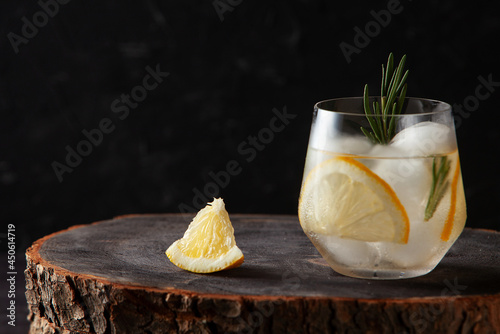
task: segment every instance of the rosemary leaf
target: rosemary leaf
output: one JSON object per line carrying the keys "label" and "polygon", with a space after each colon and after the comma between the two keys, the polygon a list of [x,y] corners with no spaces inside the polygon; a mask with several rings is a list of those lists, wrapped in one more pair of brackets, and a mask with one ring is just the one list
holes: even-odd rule
{"label": "rosemary leaf", "polygon": [[362,130],[364,134],[371,139],[375,138],[377,143],[382,144],[387,144],[391,141],[395,134],[396,123],[395,116],[401,114],[404,104],[407,89],[406,82],[409,71],[404,71],[404,67],[406,60],[406,54],[402,57],[397,67],[394,69],[394,57],[391,52],[388,58],[386,68],[382,63],[381,96],[381,102],[375,102],[370,106],[368,89],[368,85],[365,85],[363,97],[363,104],[366,116],[370,125],[372,132]]}
{"label": "rosemary leaf", "polygon": [[400,114],[401,114],[402,109],[405,101],[407,89],[407,85],[405,84],[402,88],[401,92],[398,98],[397,107],[397,113]]}
{"label": "rosemary leaf", "polygon": [[[363,98],[364,109],[366,114],[366,117],[373,131],[372,133],[361,127],[361,129],[365,136],[369,138],[373,143],[380,143],[383,137],[379,130],[380,128],[380,120],[378,116],[373,116],[372,117],[373,113],[370,108],[369,100],[369,96],[368,85],[365,85],[364,93]],[[374,106],[374,110],[376,113],[378,109]]]}
{"label": "rosemary leaf", "polygon": [[370,132],[364,128],[361,128],[361,129],[365,136],[371,140],[372,142],[376,143],[377,141],[378,140],[374,137],[373,133]]}
{"label": "rosemary leaf", "polygon": [[403,85],[404,85],[409,73],[409,70],[407,70],[404,75],[400,82],[399,87],[398,85],[397,91],[400,91]]}
{"label": "rosemary leaf", "polygon": [[431,219],[436,209],[444,195],[449,185],[448,176],[450,168],[451,163],[446,156],[438,158],[434,157],[433,161],[432,170],[432,181],[431,188],[429,196],[425,210],[424,218],[425,222]]}
{"label": "rosemary leaf", "polygon": [[[401,113],[404,103],[406,97],[407,85],[404,85],[398,98],[397,104],[395,103],[394,102],[394,107],[392,113],[393,116],[401,114]],[[389,125],[388,134],[389,137],[392,138],[395,136],[395,127],[396,123],[395,121],[397,117],[391,117]]]}
{"label": "rosemary leaf", "polygon": [[381,88],[381,95],[383,96],[385,93],[385,78],[384,80],[385,76],[385,71],[384,64],[382,64],[382,71]]}
{"label": "rosemary leaf", "polygon": [[388,57],[386,75],[387,76],[383,79],[385,83],[385,93],[381,95],[384,96],[387,92],[388,87],[389,83],[388,80],[393,77],[393,55],[391,52]]}
{"label": "rosemary leaf", "polygon": [[388,104],[389,106],[390,102],[391,97],[390,99],[390,97],[393,90],[393,82],[395,77],[393,76],[390,83],[387,91],[386,94],[387,98],[386,96],[387,101],[386,99],[386,107],[385,105],[386,109]]}
{"label": "rosemary leaf", "polygon": [[396,93],[398,90],[398,86],[403,82],[401,79],[402,73],[406,60],[406,55],[404,55],[401,60],[396,70],[395,74],[393,74],[393,79],[394,77],[393,84],[390,88],[389,86],[389,91],[394,90]]}
{"label": "rosemary leaf", "polygon": [[[395,125],[395,117],[391,117],[390,120],[388,128],[388,137],[394,137]],[[392,115],[395,115],[397,112],[397,105],[395,102],[393,105]]]}
{"label": "rosemary leaf", "polygon": [[[399,85],[401,76],[401,72],[404,66],[406,58],[406,55],[404,55],[394,73],[392,73],[392,77],[389,85],[387,93],[390,95],[390,94],[392,91],[397,92],[397,86]],[[394,90],[394,87],[396,87],[396,90]]]}
{"label": "rosemary leaf", "polygon": [[401,81],[401,75],[405,61],[406,57],[406,54],[401,60],[399,64],[393,79],[395,79],[390,81],[394,84],[389,88],[389,94],[386,108],[387,108],[386,114],[387,113],[388,113],[390,107],[391,109],[398,92],[398,88],[402,82]]}

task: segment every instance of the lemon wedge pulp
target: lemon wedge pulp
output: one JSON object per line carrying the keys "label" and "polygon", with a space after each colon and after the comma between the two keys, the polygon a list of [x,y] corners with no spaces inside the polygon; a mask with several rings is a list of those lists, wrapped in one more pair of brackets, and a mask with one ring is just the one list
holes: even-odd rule
{"label": "lemon wedge pulp", "polygon": [[240,266],[244,260],[243,254],[236,244],[233,227],[225,207],[224,201],[221,198],[215,199],[204,208],[199,211],[190,224],[183,237],[175,242],[166,250],[166,254],[173,264],[183,269],[197,273],[210,273]]}

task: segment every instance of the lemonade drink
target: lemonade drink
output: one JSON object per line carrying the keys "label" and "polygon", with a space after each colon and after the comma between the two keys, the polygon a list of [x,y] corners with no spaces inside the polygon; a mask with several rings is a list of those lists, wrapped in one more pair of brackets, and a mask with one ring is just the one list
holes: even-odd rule
{"label": "lemonade drink", "polygon": [[[397,134],[388,145],[374,144],[358,130],[364,121],[362,113],[355,108],[352,114],[327,110],[333,104],[318,104],[316,108],[305,165],[299,208],[299,217],[303,230],[327,262],[335,271],[348,276],[379,279],[392,279],[414,277],[428,273],[437,265],[463,230],[466,218],[465,199],[454,127],[449,105],[435,101],[427,105],[410,101],[406,114],[399,116]],[[358,102],[354,101],[348,107],[356,106]]]}

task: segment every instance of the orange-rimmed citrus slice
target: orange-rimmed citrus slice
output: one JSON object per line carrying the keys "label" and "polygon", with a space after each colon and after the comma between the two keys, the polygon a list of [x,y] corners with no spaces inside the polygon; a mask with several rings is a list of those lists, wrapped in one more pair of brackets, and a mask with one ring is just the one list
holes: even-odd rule
{"label": "orange-rimmed citrus slice", "polygon": [[352,158],[341,156],[324,161],[313,169],[308,175],[303,185],[299,202],[299,219],[304,230],[323,235],[334,235],[339,237],[371,242],[392,242],[404,244],[408,242],[410,226],[407,213],[393,189],[386,182],[360,162]]}
{"label": "orange-rimmed citrus slice", "polygon": [[224,203],[221,198],[215,199],[214,197],[214,201],[208,204],[205,208],[201,209],[190,224],[183,237],[175,242],[167,249],[166,254],[172,263],[181,268],[192,272],[201,273],[210,273],[240,266],[244,260],[243,254],[236,244],[234,234],[234,230]]}
{"label": "orange-rimmed citrus slice", "polygon": [[[454,227],[454,222],[459,221],[465,223],[466,218],[465,205],[465,196],[463,186],[460,181],[462,180],[460,176],[461,172],[460,165],[458,158],[457,159],[456,166],[451,183],[450,190],[450,204],[448,212],[441,235],[441,241],[448,241],[454,229],[456,229],[459,227]],[[461,228],[456,232],[461,233]],[[458,235],[453,238],[455,239]]]}

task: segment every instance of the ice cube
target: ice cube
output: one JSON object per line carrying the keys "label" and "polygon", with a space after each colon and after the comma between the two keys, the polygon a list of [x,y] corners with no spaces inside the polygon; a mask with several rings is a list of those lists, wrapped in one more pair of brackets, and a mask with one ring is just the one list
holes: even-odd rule
{"label": "ice cube", "polygon": [[332,235],[318,235],[315,236],[315,245],[326,252],[333,261],[344,266],[359,267],[368,267],[374,264],[374,260],[367,242],[342,238]]}
{"label": "ice cube", "polygon": [[409,268],[419,266],[423,266],[427,263],[431,262],[433,257],[437,255],[439,246],[441,245],[439,240],[440,234],[436,230],[437,224],[432,224],[429,222],[420,221],[412,224],[408,243],[403,245],[396,244],[392,245],[390,252],[392,260],[397,266]]}
{"label": "ice cube", "polygon": [[404,158],[400,159],[394,158],[392,159],[382,159],[371,167],[372,171],[389,184],[404,207],[409,217],[410,221],[422,221],[424,215],[426,203],[430,190],[432,179],[431,169],[432,167],[432,159],[426,158]]}
{"label": "ice cube", "polygon": [[[407,157],[407,151],[397,147],[377,145],[375,146],[369,156],[374,157],[369,166],[371,170],[391,186],[405,209],[411,221],[419,221],[423,220],[426,202],[428,197],[432,180],[432,158],[428,157],[414,156]],[[375,157],[384,157],[378,159]]]}
{"label": "ice cube", "polygon": [[390,185],[405,208],[411,221],[422,221],[432,181],[432,165],[433,155],[449,153],[455,149],[456,145],[454,133],[448,126],[433,122],[422,122],[398,132],[389,145],[375,145],[369,153],[370,157],[376,158],[369,168]]}
{"label": "ice cube", "polygon": [[[316,116],[313,127],[311,129],[311,134],[309,142],[309,147],[341,154],[363,154],[369,151],[372,145],[370,140],[364,136],[360,135],[354,135],[353,130],[341,114],[329,112],[324,110],[319,110]],[[360,129],[356,126],[356,130]]]}
{"label": "ice cube", "polygon": [[373,146],[374,147],[370,150],[369,155],[369,156],[375,158],[398,158],[398,157],[402,158],[406,156],[406,151],[402,148],[396,146],[390,145],[385,145],[377,144]]}
{"label": "ice cube", "polygon": [[406,157],[410,157],[438,155],[449,153],[456,149],[456,139],[454,133],[451,128],[446,125],[434,122],[425,121],[408,127],[397,133],[389,145],[390,147],[399,149],[405,152]]}
{"label": "ice cube", "polygon": [[363,136],[336,136],[326,141],[325,141],[319,145],[318,149],[325,150],[330,152],[342,154],[365,155],[370,151],[373,145],[369,139]]}

